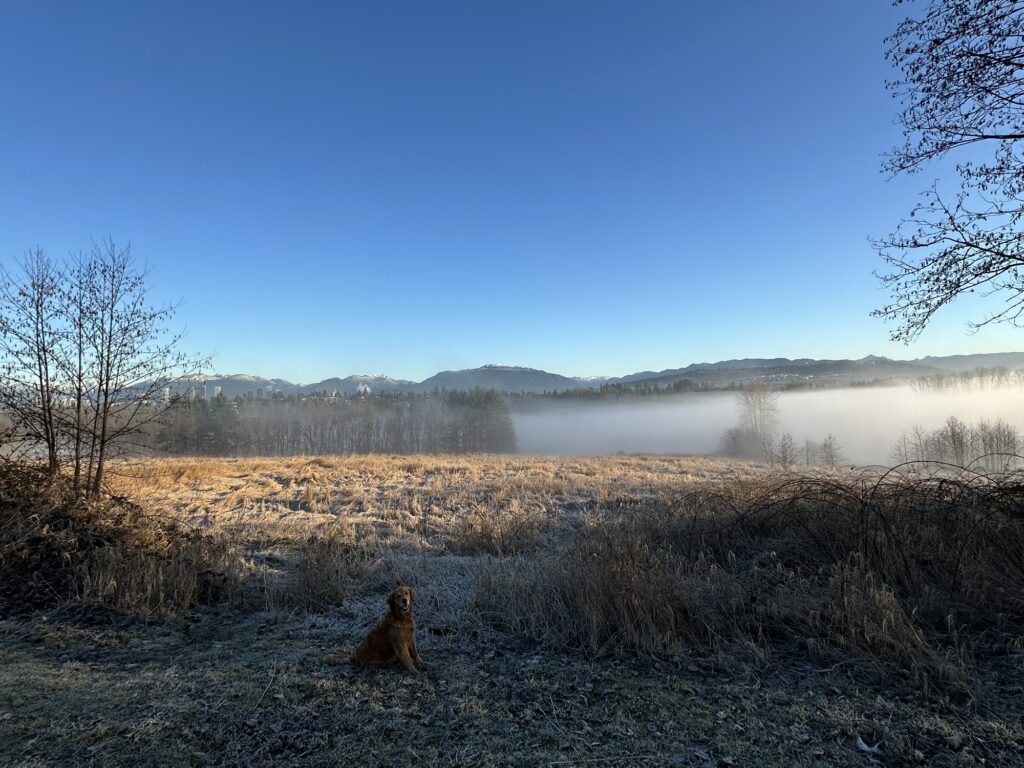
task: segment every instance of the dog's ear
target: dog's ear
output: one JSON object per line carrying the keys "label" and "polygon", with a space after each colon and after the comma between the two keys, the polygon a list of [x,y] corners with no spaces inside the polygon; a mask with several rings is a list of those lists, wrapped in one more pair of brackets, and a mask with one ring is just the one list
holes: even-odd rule
{"label": "dog's ear", "polygon": [[410,602],[414,602],[416,598],[416,594],[415,590],[410,587],[408,590],[410,594]]}

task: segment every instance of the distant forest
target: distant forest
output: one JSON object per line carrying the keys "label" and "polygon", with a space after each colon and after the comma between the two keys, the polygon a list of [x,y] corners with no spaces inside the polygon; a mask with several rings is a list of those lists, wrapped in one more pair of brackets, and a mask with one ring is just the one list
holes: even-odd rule
{"label": "distant forest", "polygon": [[163,414],[159,428],[150,434],[151,448],[172,454],[231,456],[266,456],[385,453],[398,454],[435,453],[516,452],[516,435],[505,397],[494,390],[440,391],[428,394],[383,394],[368,396],[287,395],[269,399],[237,398],[233,401],[220,394],[210,400],[179,398]]}
{"label": "distant forest", "polygon": [[845,387],[860,388],[908,384],[917,391],[956,390],[979,390],[997,387],[1024,387],[1024,369],[997,367],[979,367],[970,370],[954,372],[939,372],[909,379],[883,378],[839,382],[823,377],[806,380],[776,380],[770,375],[724,383],[704,381],[699,382],[689,378],[682,378],[667,384],[644,381],[608,383],[597,387],[576,388],[540,393],[509,392],[508,397],[521,401],[539,398],[562,400],[589,401],[635,399],[704,392],[740,392],[755,384],[764,384],[779,392],[804,391]]}

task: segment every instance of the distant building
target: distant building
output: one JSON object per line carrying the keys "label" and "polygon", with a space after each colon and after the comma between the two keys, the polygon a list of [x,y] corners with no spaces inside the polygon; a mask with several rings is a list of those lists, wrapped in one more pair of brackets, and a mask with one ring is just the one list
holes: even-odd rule
{"label": "distant building", "polygon": [[218,397],[221,393],[223,388],[219,385],[214,385],[213,388],[213,396],[214,398]]}
{"label": "distant building", "polygon": [[162,401],[166,403],[170,401],[171,397],[171,392],[169,386],[164,386],[162,392]]}

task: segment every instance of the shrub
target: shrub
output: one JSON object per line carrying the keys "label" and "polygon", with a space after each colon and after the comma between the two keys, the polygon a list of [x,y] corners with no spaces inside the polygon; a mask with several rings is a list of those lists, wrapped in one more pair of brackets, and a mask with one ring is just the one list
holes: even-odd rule
{"label": "shrub", "polygon": [[811,478],[768,481],[688,494],[672,503],[651,503],[643,513],[594,519],[565,551],[537,567],[518,561],[492,563],[479,574],[475,600],[479,610],[491,623],[544,643],[597,655],[614,649],[653,654],[676,653],[691,646],[720,650],[736,642],[763,651],[782,641],[796,642],[817,652],[840,650],[870,656],[907,674],[924,688],[940,683],[956,686],[965,682],[965,659],[979,649],[1017,643],[1024,637],[1024,481],[1020,475],[924,476],[891,474],[876,481]]}
{"label": "shrub", "polygon": [[8,463],[0,466],[0,610],[15,613],[58,606],[95,607],[144,618],[182,615],[200,604],[233,607],[266,605],[317,611],[340,601],[366,562],[364,554],[352,545],[352,528],[346,520],[296,543],[281,569],[273,568],[254,554],[242,540],[223,530],[210,534],[184,524],[155,517],[127,499],[111,497],[88,501],[75,497],[67,480],[28,466]]}
{"label": "shrub", "polygon": [[487,553],[499,556],[517,555],[536,547],[541,543],[548,524],[548,510],[539,505],[526,509],[518,499],[513,498],[499,503],[478,503],[466,514],[457,521],[449,546],[453,551],[461,553]]}

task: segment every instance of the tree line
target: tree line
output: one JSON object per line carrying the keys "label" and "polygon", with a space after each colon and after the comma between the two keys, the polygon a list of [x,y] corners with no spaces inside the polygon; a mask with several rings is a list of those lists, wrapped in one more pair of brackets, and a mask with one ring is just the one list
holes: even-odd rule
{"label": "tree line", "polygon": [[237,398],[231,401],[221,393],[209,401],[179,397],[164,414],[158,427],[149,434],[151,448],[172,454],[235,456],[338,455],[380,453],[401,454],[430,453],[514,452],[517,446],[514,426],[505,397],[495,390],[477,389],[466,391],[439,390],[428,394],[389,394],[331,397],[325,395],[276,397],[272,399]]}
{"label": "tree line", "polygon": [[1024,370],[999,366],[994,367],[979,367],[972,370],[956,372],[942,372],[918,378],[911,382],[912,389],[919,392],[954,390],[975,391],[995,388],[1024,386]]}
{"label": "tree line", "polygon": [[941,427],[929,431],[918,425],[900,435],[894,448],[892,456],[893,460],[899,463],[913,461],[941,462],[963,467],[973,466],[989,471],[1007,470],[1019,466],[1022,459],[1017,455],[1024,446],[1024,442],[1016,429],[1001,419],[991,421],[981,420],[972,426],[951,415]]}

